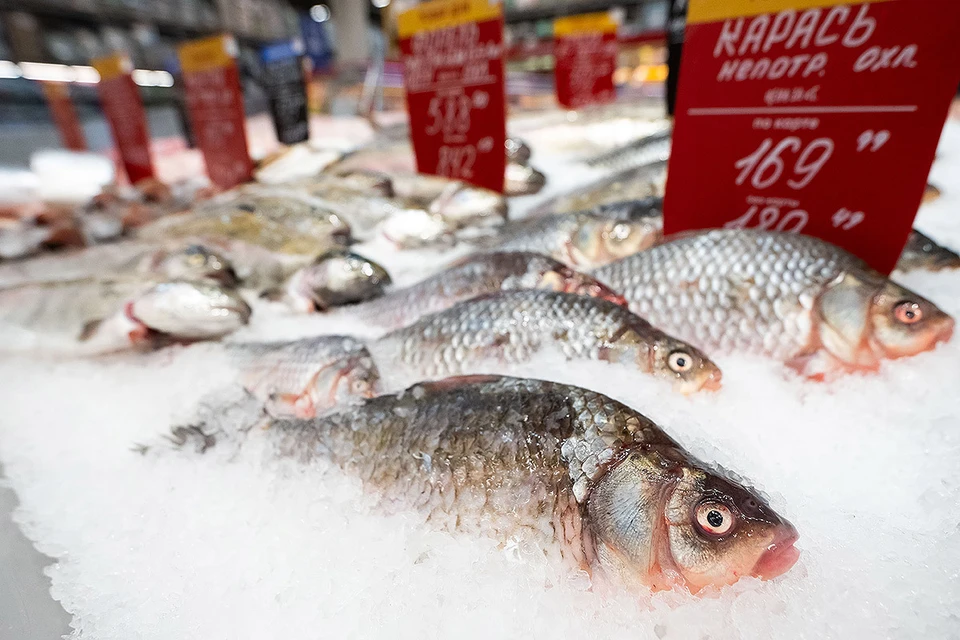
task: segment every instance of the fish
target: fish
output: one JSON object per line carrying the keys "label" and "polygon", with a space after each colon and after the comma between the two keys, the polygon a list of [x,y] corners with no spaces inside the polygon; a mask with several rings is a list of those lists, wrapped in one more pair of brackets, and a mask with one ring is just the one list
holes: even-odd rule
{"label": "fish", "polygon": [[652,215],[627,216],[624,209],[611,208],[597,212],[587,211],[559,214],[513,221],[501,228],[496,236],[482,239],[481,244],[495,251],[528,251],[546,254],[573,268],[591,269],[603,265],[651,247],[662,238],[662,216]]}
{"label": "fish", "polygon": [[634,593],[681,588],[694,593],[735,583],[747,575],[770,580],[787,572],[799,558],[797,530],[753,490],[693,457],[651,420],[622,403],[586,389],[544,381],[492,376],[470,376],[420,383],[396,395],[382,395],[313,419],[276,419],[264,430],[257,430],[275,457],[292,459],[303,465],[331,463],[361,481],[380,512],[420,517],[427,527],[507,542],[519,540],[542,549],[551,560],[588,573],[592,583]]}
{"label": "fish", "polygon": [[37,225],[33,221],[26,219],[14,219],[0,218],[0,260],[8,260],[21,258],[32,255],[41,251],[43,244],[51,238],[51,229],[46,227]]}
{"label": "fish", "polygon": [[526,252],[492,253],[471,255],[440,272],[416,284],[389,292],[379,298],[355,305],[340,312],[372,326],[389,329],[402,327],[425,315],[445,310],[459,302],[485,294],[520,289],[538,289],[567,292],[603,298],[625,306],[623,298],[593,278],[577,272],[550,257]]}
{"label": "fish", "polygon": [[398,249],[409,249],[452,244],[456,241],[452,229],[441,216],[417,209],[407,209],[395,213],[381,223],[381,234]]}
{"label": "fish", "polygon": [[505,173],[505,194],[509,197],[536,194],[546,185],[546,177],[543,173],[532,167],[515,162],[508,162]]}
{"label": "fish", "polygon": [[252,310],[235,291],[210,282],[193,282],[178,280],[161,281],[130,278],[90,279],[30,284],[0,290],[0,326],[19,329],[41,335],[65,336],[75,341],[86,353],[101,353],[131,348],[155,348],[175,342],[189,342],[221,338],[248,323]]}
{"label": "fish", "polygon": [[532,155],[532,151],[529,145],[523,140],[517,137],[511,136],[505,139],[505,146],[506,156],[508,163],[516,163],[522,165],[527,165]]}
{"label": "fish", "polygon": [[369,348],[385,374],[400,368],[405,376],[420,380],[479,373],[496,373],[483,367],[509,365],[526,362],[534,355],[552,347],[570,361],[603,361],[617,363],[670,382],[676,391],[686,394],[720,388],[721,370],[699,350],[662,332],[618,304],[606,300],[569,293],[537,290],[519,290],[496,293],[461,302],[444,311],[423,317],[411,325],[387,334],[371,344]]}
{"label": "fish", "polygon": [[186,213],[169,216],[140,228],[137,237],[146,240],[163,240],[189,238],[224,238],[248,243],[276,253],[314,257],[330,249],[350,243],[350,228],[337,214],[315,202],[292,196],[256,195],[245,194],[228,200],[209,201]]}
{"label": "fish", "polygon": [[927,236],[914,229],[911,233],[896,266],[896,270],[903,271],[919,270],[938,271],[960,268],[960,255],[947,248],[940,245]]}
{"label": "fish", "polygon": [[37,257],[30,260],[0,265],[0,287],[8,287],[34,283],[84,279],[93,277],[138,276],[190,280],[212,280],[226,286],[234,286],[238,280],[230,262],[222,255],[202,245],[177,243],[171,245],[130,242],[122,242],[108,245],[95,246]]}
{"label": "fish", "polygon": [[383,294],[385,288],[391,284],[390,276],[384,268],[375,262],[355,253],[345,250],[335,250],[318,257],[313,264],[298,270],[290,279],[285,288],[285,294],[288,301],[295,309],[307,311],[322,310],[372,299]]}
{"label": "fish", "polygon": [[602,205],[640,199],[652,196],[663,196],[666,181],[667,161],[656,161],[614,173],[572,191],[547,200],[530,211],[529,216],[543,216],[551,214],[589,210]]}
{"label": "fish", "polygon": [[672,127],[668,126],[657,131],[589,158],[585,161],[587,165],[594,167],[607,167],[623,169],[639,167],[666,161],[670,156],[672,140]]}
{"label": "fish", "polygon": [[275,417],[313,417],[339,404],[377,395],[380,390],[380,375],[365,345],[359,340],[346,336],[321,336],[291,341],[264,343],[234,343],[226,346],[229,360],[239,373],[239,381],[245,390],[261,401],[267,413]]}
{"label": "fish", "polygon": [[924,204],[931,203],[939,199],[941,195],[941,190],[936,186],[932,184],[928,183],[925,188],[923,195],[922,202]]}
{"label": "fish", "polygon": [[686,235],[592,271],[593,276],[624,295],[631,310],[662,329],[711,353],[751,353],[772,357],[812,379],[826,379],[849,371],[876,371],[884,360],[911,356],[931,349],[951,337],[955,321],[931,302],[879,274],[854,255],[815,237],[757,230],[714,230]]}

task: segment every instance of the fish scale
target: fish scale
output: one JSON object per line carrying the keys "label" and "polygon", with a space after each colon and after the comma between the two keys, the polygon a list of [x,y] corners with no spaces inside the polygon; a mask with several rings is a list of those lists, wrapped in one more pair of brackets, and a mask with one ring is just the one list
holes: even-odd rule
{"label": "fish scale", "polygon": [[[744,349],[786,359],[794,355],[809,344],[812,303],[823,288],[848,268],[863,268],[860,260],[818,240],[801,235],[718,230],[664,244],[593,271],[599,279],[624,294],[633,310],[650,321],[708,350],[734,351]],[[698,294],[706,288],[706,296]]]}

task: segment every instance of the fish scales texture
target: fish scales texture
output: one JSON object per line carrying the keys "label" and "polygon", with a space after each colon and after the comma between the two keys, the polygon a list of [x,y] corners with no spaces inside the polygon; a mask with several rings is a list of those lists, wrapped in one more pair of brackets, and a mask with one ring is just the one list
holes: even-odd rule
{"label": "fish scales texture", "polygon": [[155,283],[148,280],[87,280],[44,283],[31,283],[0,290],[0,322],[40,331],[79,333],[86,323],[101,319],[119,310],[127,299],[151,288]]}
{"label": "fish scales texture", "polygon": [[[465,373],[477,358],[494,356],[508,364],[523,363],[548,343],[556,345],[568,359],[601,359],[603,350],[613,348],[613,343],[629,329],[653,347],[665,335],[615,303],[577,295],[543,291],[515,291],[486,296],[461,303],[443,312],[426,317],[407,327],[391,333],[377,341],[378,345],[398,348],[400,360],[428,377],[444,377]],[[650,368],[651,360],[637,363]]]}
{"label": "fish scales texture", "polygon": [[807,346],[812,321],[810,315],[814,300],[826,286],[848,268],[862,268],[861,260],[817,239],[795,234],[756,233],[751,231],[713,231],[693,237],[666,243],[598,269],[593,273],[603,282],[624,294],[633,311],[651,322],[703,348],[714,348],[729,352],[746,350],[786,359]]}
{"label": "fish scales texture", "polygon": [[572,490],[575,479],[561,453],[565,442],[586,443],[584,447],[599,457],[611,447],[606,440],[675,445],[672,441],[649,420],[618,403],[593,392],[552,383],[528,380],[492,379],[495,381],[441,388],[427,382],[396,396],[380,396],[346,411],[308,421],[279,421],[272,426],[280,435],[279,451],[305,462],[317,457],[327,458],[358,477],[378,494],[387,512],[416,508],[441,527],[506,538],[525,529],[548,541],[553,539],[553,513]]}
{"label": "fish scales texture", "polygon": [[472,257],[420,282],[405,288],[388,293],[376,299],[356,305],[349,312],[378,325],[392,328],[406,325],[422,316],[444,310],[457,302],[493,292],[537,287],[542,274],[564,268],[562,264],[548,257],[524,252],[490,254]]}

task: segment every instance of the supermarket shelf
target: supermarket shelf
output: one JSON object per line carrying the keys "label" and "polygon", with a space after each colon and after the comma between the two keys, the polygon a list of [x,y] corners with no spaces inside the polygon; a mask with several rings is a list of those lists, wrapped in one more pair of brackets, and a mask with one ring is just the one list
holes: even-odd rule
{"label": "supermarket shelf", "polygon": [[525,9],[509,9],[505,11],[504,18],[506,23],[530,22],[540,20],[550,19],[561,16],[602,11],[606,11],[613,7],[632,7],[644,5],[648,0],[579,0],[542,7],[536,7]]}
{"label": "supermarket shelf", "polygon": [[[533,42],[527,41],[512,45],[507,48],[505,55],[508,60],[515,60],[544,55],[553,54],[553,40],[549,38],[543,38]],[[634,34],[622,34],[618,36],[618,45],[626,46],[649,43],[653,44],[666,42],[666,32],[662,30],[652,30]]]}

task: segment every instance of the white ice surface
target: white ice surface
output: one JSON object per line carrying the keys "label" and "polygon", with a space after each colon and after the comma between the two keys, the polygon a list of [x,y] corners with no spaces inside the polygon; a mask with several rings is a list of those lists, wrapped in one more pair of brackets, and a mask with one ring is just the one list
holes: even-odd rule
{"label": "white ice surface", "polygon": [[[218,345],[200,345],[152,354],[60,363],[5,359],[0,365],[0,456],[21,503],[16,517],[40,550],[59,560],[49,568],[54,595],[74,617],[77,637],[98,639],[394,638],[942,638],[958,636],[960,609],[960,339],[934,352],[885,365],[880,375],[853,376],[825,386],[792,378],[773,362],[743,357],[715,357],[724,370],[724,389],[716,394],[686,398],[611,366],[573,367],[554,362],[531,363],[528,372],[599,389],[646,412],[695,454],[749,479],[800,532],[801,560],[788,574],[772,582],[747,581],[701,598],[675,592],[604,599],[584,589],[582,576],[561,574],[533,549],[427,531],[403,517],[386,518],[365,510],[356,483],[338,474],[269,461],[257,448],[265,434],[254,432],[241,452],[167,453],[143,457],[129,450],[133,443],[153,441],[172,424],[187,418],[200,398],[229,379]],[[946,245],[960,246],[960,125],[949,124],[931,180],[943,189],[943,198],[922,211],[917,225]],[[236,340],[350,329],[348,319],[291,318],[268,306]],[[913,274],[895,277],[960,317],[960,274]],[[423,254],[395,259],[407,278],[434,267]]]}

